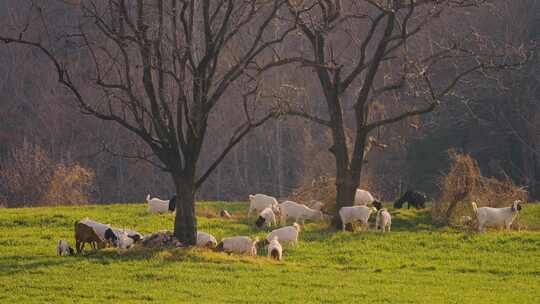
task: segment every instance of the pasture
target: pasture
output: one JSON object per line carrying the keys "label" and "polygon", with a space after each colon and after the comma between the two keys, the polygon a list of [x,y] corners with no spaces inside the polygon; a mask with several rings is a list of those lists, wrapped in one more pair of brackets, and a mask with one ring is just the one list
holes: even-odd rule
{"label": "pasture", "polygon": [[[74,245],[73,228],[75,221],[87,217],[119,227],[127,227],[146,233],[173,228],[173,215],[149,215],[144,204],[117,205],[95,205],[76,207],[57,207],[0,209],[0,303],[142,303],[149,302],[172,303],[473,303],[538,303],[540,296],[540,231],[505,232],[491,231],[482,235],[432,225],[428,211],[392,210],[393,220],[392,232],[387,234],[372,232],[338,232],[324,224],[308,223],[300,234],[299,246],[295,248],[285,247],[283,262],[275,262],[265,257],[266,252],[260,252],[257,258],[223,254],[202,249],[174,249],[154,250],[137,248],[127,251],[107,249],[94,253],[88,252],[80,256],[56,257],[55,242],[62,237]],[[264,236],[266,232],[257,230],[238,214],[245,214],[247,203],[200,202],[197,206],[199,229],[213,234],[218,238],[235,235]],[[540,228],[540,205],[526,204],[521,215],[522,225],[533,229]],[[232,212],[235,219],[227,220],[211,217],[223,207]]]}

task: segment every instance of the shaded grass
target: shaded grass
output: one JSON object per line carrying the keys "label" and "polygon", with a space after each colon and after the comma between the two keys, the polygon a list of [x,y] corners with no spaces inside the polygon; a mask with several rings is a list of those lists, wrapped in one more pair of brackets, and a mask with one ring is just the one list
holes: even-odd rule
{"label": "shaded grass", "polygon": [[[532,231],[506,233],[493,231],[482,235],[431,225],[430,212],[401,209],[393,211],[392,233],[361,232],[348,233],[338,232],[324,224],[309,223],[304,228],[298,248],[285,247],[284,261],[276,262],[263,257],[264,251],[256,258],[218,253],[203,249],[136,249],[125,251],[109,249],[74,257],[55,257],[55,243],[61,237],[73,243],[73,223],[85,216],[121,227],[128,227],[147,233],[172,227],[173,215],[149,215],[144,204],[98,206],[7,209],[0,209],[0,303],[73,303],[117,302],[128,303],[161,302],[286,303],[300,302],[333,303],[538,303],[540,291],[540,233]],[[224,207],[238,217],[232,220],[198,217],[199,229],[210,232],[218,238],[235,235],[264,236],[266,232],[254,229],[245,218],[236,215],[245,213],[247,205],[243,203],[203,202],[198,205],[198,213],[212,216]],[[540,206],[529,204],[523,211],[521,222],[528,227],[537,227],[540,223]],[[270,289],[274,296],[263,295]]]}

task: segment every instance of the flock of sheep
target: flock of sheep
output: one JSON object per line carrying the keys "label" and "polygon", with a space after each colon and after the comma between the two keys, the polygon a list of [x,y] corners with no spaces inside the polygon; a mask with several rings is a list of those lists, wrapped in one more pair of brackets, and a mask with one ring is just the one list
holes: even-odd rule
{"label": "flock of sheep", "polygon": [[[197,234],[197,246],[212,248],[217,251],[257,256],[257,248],[266,247],[268,256],[281,261],[283,254],[282,244],[296,246],[301,228],[300,224],[304,225],[305,220],[322,221],[330,217],[322,212],[323,203],[312,200],[308,206],[291,201],[278,202],[276,198],[263,194],[249,195],[250,204],[247,216],[249,220],[253,213],[258,215],[254,223],[259,228],[275,228],[262,241],[245,236],[236,236],[224,238],[218,243],[215,237],[208,233],[200,230]],[[141,242],[143,246],[160,246],[169,245],[178,247],[182,246],[169,231],[162,231],[144,236],[133,230],[116,228],[88,219],[83,219],[75,224],[76,253],[81,253],[86,243],[90,244],[94,250],[108,245],[123,249],[131,248],[136,242]],[[372,213],[376,214],[375,229],[383,232],[390,231],[392,218],[389,211],[366,190],[357,189],[354,206],[342,207],[338,212],[344,231],[347,224],[361,223],[364,229],[369,229],[368,219]],[[504,227],[508,229],[521,209],[521,201],[514,201],[511,207],[504,208],[478,207],[474,201],[472,205],[478,224],[479,231],[483,231],[486,226]],[[394,208],[400,208],[407,202],[408,207],[425,208],[426,196],[422,193],[415,191],[408,191],[394,203]],[[158,198],[152,198],[148,194],[147,199],[149,213],[165,213],[174,211],[176,204],[176,195],[169,200],[162,200]],[[60,240],[57,245],[57,255],[71,255],[75,252],[66,241]],[[221,210],[221,217],[230,218],[230,214],[225,210]],[[288,221],[293,221],[292,225],[287,226]]]}

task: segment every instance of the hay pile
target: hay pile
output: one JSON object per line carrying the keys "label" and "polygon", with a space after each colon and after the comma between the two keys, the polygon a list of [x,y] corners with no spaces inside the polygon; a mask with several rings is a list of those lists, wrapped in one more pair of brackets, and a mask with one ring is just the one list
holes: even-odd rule
{"label": "hay pile", "polygon": [[504,207],[509,206],[511,202],[517,199],[526,200],[527,196],[527,191],[522,188],[515,185],[509,180],[500,181],[494,178],[489,178],[482,176],[478,164],[474,159],[467,155],[463,155],[451,150],[449,153],[451,164],[449,171],[441,180],[441,195],[437,202],[432,209],[432,216],[435,221],[450,225],[456,225],[460,224],[462,215],[473,216],[473,212],[471,202],[476,201],[479,206]]}

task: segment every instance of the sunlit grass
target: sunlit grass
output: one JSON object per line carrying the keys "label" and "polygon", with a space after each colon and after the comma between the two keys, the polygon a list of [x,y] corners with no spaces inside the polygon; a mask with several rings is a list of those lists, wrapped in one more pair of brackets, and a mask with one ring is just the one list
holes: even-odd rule
{"label": "sunlit grass", "polygon": [[[483,235],[431,225],[428,211],[403,210],[393,211],[392,233],[382,234],[370,231],[353,233],[337,231],[325,224],[308,223],[301,233],[299,246],[295,248],[286,247],[282,263],[265,258],[266,252],[261,250],[258,257],[228,255],[198,248],[182,249],[151,249],[137,248],[126,251],[108,249],[73,257],[55,257],[55,244],[60,237],[73,243],[73,228],[75,221],[87,217],[119,227],[129,227],[144,233],[173,228],[173,215],[149,215],[144,204],[95,206],[10,209],[0,209],[0,303],[97,303],[185,302],[230,303],[294,303],[298,302],[327,303],[537,303],[540,296],[540,233],[535,231],[507,232],[491,231]],[[267,233],[253,228],[243,216],[247,207],[246,203],[205,202],[198,204],[198,215],[198,219],[199,229],[210,232],[218,238],[235,235],[263,236]],[[528,204],[521,215],[523,227],[540,228],[540,206]],[[221,208],[231,211],[234,219],[226,220],[215,217]]]}

